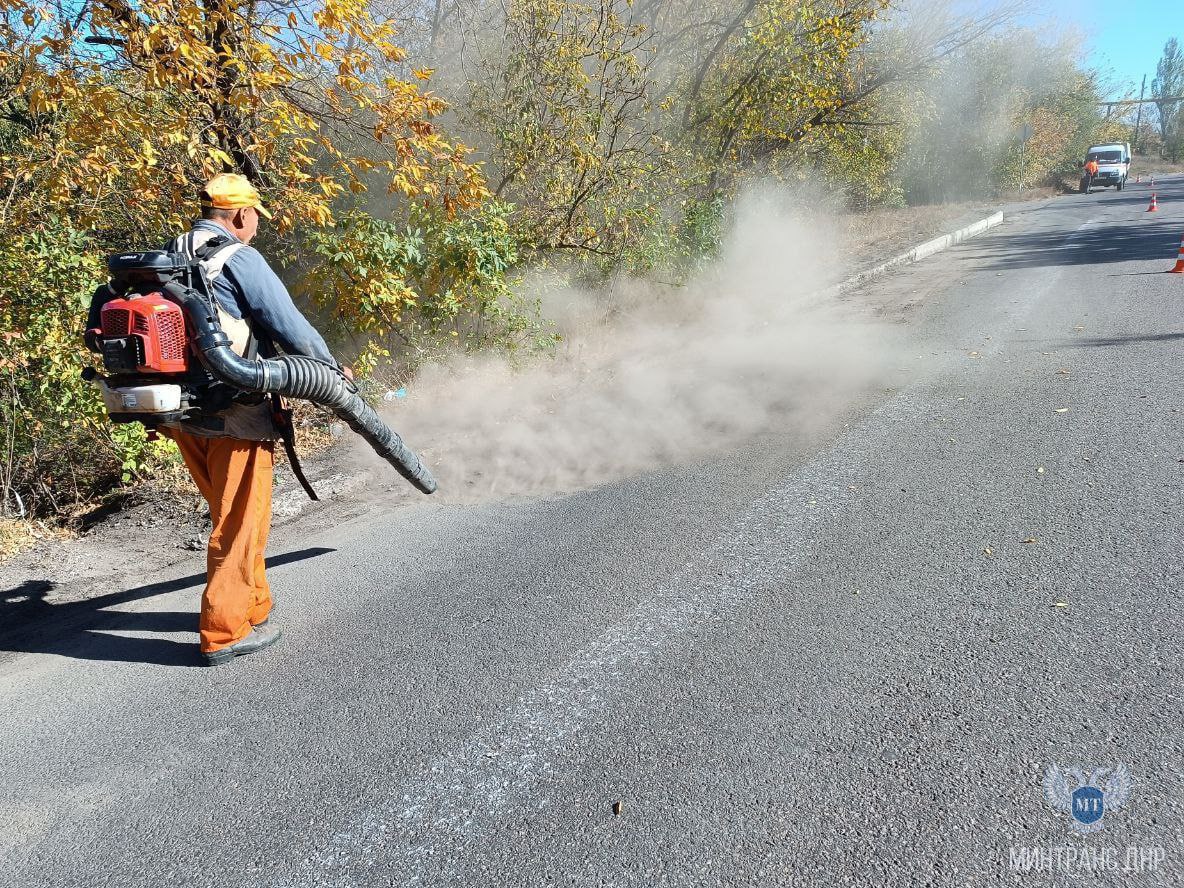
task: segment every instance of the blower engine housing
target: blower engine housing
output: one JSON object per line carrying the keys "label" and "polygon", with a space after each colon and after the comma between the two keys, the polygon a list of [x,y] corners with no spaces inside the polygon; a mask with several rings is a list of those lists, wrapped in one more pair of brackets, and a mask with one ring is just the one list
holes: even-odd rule
{"label": "blower engine housing", "polygon": [[193,355],[185,313],[181,306],[163,294],[160,288],[184,269],[167,254],[139,253],[111,257],[112,272],[122,272],[121,285],[100,308],[100,326],[91,332],[96,350],[100,354],[107,375],[87,374],[99,388],[110,418],[116,423],[141,422],[150,430],[163,423],[178,422],[197,409],[203,388],[212,381]]}
{"label": "blower engine housing", "polygon": [[104,366],[111,373],[164,374],[186,373],[189,368],[188,357],[189,352],[184,313],[181,307],[157,292],[142,295],[114,299],[104,304],[101,310],[101,350]]}

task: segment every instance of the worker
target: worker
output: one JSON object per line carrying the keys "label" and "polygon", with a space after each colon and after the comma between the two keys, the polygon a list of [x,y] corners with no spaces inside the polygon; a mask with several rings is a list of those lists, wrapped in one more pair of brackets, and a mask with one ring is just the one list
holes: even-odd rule
{"label": "worker", "polygon": [[1085,190],[1088,194],[1092,186],[1093,178],[1099,173],[1099,165],[1095,156],[1090,154],[1084,166],[1085,184]]}
{"label": "worker", "polygon": [[[240,393],[227,408],[161,426],[161,431],[175,441],[191,476],[209,506],[212,526],[207,549],[207,574],[199,621],[200,650],[207,665],[218,665],[271,646],[281,637],[280,628],[271,620],[272,598],[265,572],[264,554],[270,526],[275,441],[282,439],[286,417],[279,402],[261,394]],[[288,354],[309,356],[339,369],[352,380],[352,372],[335,361],[322,337],[296,308],[286,288],[258,251],[248,245],[257,233],[260,218],[271,218],[252,182],[239,174],[218,174],[200,192],[201,218],[165,249],[200,261],[212,286],[221,325],[240,356],[275,357],[277,346]],[[99,305],[93,305],[88,328],[97,326]]]}

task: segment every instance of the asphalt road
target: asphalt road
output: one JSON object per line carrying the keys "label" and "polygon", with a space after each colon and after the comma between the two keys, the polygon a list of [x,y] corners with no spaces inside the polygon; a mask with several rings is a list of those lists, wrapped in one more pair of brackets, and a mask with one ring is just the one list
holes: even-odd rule
{"label": "asphalt road", "polygon": [[[467,506],[426,503],[389,511],[344,502],[275,534],[271,575],[287,637],[276,650],[217,669],[191,668],[199,579],[181,572],[8,634],[0,663],[0,884],[15,886],[299,886],[1184,885],[1184,703],[1181,698],[1184,465],[1184,276],[1165,275],[1184,229],[1184,182],[1161,185],[1159,214],[1146,214],[1146,189],[1069,197],[1023,208],[999,229],[874,284],[884,304],[908,305],[904,356],[879,388],[809,435],[787,430],[709,460],[570,495]],[[1126,764],[1134,782],[1125,805],[1084,837],[1046,803],[1040,781],[1051,763],[1092,769]],[[1024,871],[1025,849],[1043,848],[1059,866],[1075,848],[1070,872]]]}

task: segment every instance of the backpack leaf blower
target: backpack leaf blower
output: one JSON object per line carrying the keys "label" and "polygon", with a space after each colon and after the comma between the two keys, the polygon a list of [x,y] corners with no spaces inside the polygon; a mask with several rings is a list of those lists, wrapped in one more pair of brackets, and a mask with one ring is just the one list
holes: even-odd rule
{"label": "backpack leaf blower", "polygon": [[107,377],[88,367],[82,374],[99,386],[111,420],[118,423],[138,421],[150,429],[225,409],[244,393],[268,393],[304,399],[329,408],[415,487],[427,495],[437,490],[437,482],[413,451],[386,425],[339,368],[306,356],[284,355],[273,358],[245,358],[236,353],[221,326],[209,283],[199,262],[174,253],[149,251],[114,255],[109,258],[108,300],[101,306],[101,327],[87,331],[87,344],[101,355]]}

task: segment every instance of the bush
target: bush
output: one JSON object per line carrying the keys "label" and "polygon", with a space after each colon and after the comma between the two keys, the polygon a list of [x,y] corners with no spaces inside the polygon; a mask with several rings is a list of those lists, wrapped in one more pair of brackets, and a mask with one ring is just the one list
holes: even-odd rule
{"label": "bush", "polygon": [[538,306],[516,294],[506,273],[518,260],[518,246],[508,221],[512,208],[492,201],[477,210],[453,217],[441,211],[415,209],[406,223],[381,219],[359,210],[347,214],[333,228],[309,231],[306,241],[311,270],[298,287],[314,301],[331,312],[339,334],[358,350],[355,370],[369,375],[382,360],[395,357],[411,367],[439,348],[440,338],[450,339],[465,350],[493,347],[511,351],[545,346],[548,340],[539,319]]}

